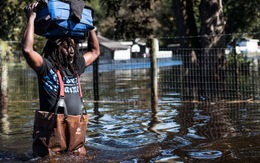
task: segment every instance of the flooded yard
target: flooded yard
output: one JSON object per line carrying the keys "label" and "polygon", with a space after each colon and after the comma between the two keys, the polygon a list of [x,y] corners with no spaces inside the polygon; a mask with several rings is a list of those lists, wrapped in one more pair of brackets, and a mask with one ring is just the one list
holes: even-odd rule
{"label": "flooded yard", "polygon": [[[147,75],[149,71],[145,69],[141,70],[118,70],[108,71],[100,73],[100,81],[104,84],[100,86],[100,97],[101,101],[96,108],[93,102],[92,81],[92,72],[87,69],[85,74],[82,77],[82,85],[85,102],[87,106],[90,117],[86,139],[87,157],[80,157],[68,155],[59,155],[49,158],[33,158],[31,149],[32,137],[32,130],[34,118],[34,112],[38,107],[38,102],[37,79],[36,75],[32,70],[19,66],[9,68],[8,73],[9,79],[8,83],[9,101],[6,106],[1,106],[0,127],[0,162],[94,162],[120,162],[124,163],[159,162],[229,162],[240,163],[249,162],[257,162],[260,158],[260,104],[256,101],[246,101],[242,102],[236,101],[225,103],[219,102],[207,104],[199,103],[185,103],[181,101],[179,89],[166,89],[165,93],[160,95],[158,108],[155,110],[150,107],[150,94]],[[166,68],[159,71],[172,71]]]}

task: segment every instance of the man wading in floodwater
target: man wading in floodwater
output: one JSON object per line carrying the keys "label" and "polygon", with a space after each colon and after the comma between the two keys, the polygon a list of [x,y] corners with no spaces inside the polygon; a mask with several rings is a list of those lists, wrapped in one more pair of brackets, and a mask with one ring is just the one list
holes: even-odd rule
{"label": "man wading in floodwater", "polygon": [[[74,39],[70,37],[61,37],[54,40],[49,38],[43,50],[43,55],[41,55],[33,49],[34,41],[34,32],[35,30],[34,23],[36,16],[36,8],[39,2],[36,2],[31,4],[26,7],[28,22],[23,36],[22,45],[22,51],[25,58],[29,66],[37,73],[38,79],[39,92],[40,106],[40,111],[54,112],[55,107],[57,103],[59,96],[59,86],[60,86],[56,71],[59,70],[62,77],[63,83],[64,81],[65,102],[67,109],[69,115],[80,115],[82,111],[82,102],[79,93],[80,92],[78,83],[79,83],[77,76],[82,74],[87,66],[91,64],[100,54],[98,39],[94,30],[89,30],[88,43],[88,51],[84,54],[80,56],[78,49],[78,45]],[[37,134],[37,131],[34,131],[33,154],[36,156],[44,156],[49,154],[48,143],[47,145],[43,143],[42,144],[43,140],[36,140],[35,134]],[[86,152],[84,145],[82,147],[75,149],[80,154],[85,154]]]}

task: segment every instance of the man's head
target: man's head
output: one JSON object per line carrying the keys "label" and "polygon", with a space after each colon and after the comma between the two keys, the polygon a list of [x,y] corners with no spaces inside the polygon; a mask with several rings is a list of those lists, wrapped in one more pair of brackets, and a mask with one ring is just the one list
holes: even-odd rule
{"label": "man's head", "polygon": [[78,46],[74,39],[69,37],[65,37],[67,38],[49,39],[45,46],[43,51],[44,57],[48,59],[54,66],[56,68],[62,71],[68,68],[75,72],[77,71],[77,59],[79,54],[78,50]]}
{"label": "man's head", "polygon": [[59,52],[61,53],[65,60],[67,60],[68,63],[73,63],[75,54],[76,47],[75,42],[72,38],[68,37],[70,38],[65,39],[59,46]]}

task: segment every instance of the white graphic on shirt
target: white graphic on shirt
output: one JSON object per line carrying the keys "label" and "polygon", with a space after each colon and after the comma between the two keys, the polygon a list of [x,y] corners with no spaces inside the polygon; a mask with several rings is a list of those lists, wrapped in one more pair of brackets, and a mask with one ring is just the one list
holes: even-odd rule
{"label": "white graphic on shirt", "polygon": [[[59,88],[59,83],[57,75],[53,70],[50,70],[50,73],[46,76],[44,78],[44,85],[45,89],[49,91],[53,91],[58,92]],[[78,82],[76,77],[72,78],[67,77],[63,77],[64,87],[65,94],[71,94],[78,93],[79,91]]]}

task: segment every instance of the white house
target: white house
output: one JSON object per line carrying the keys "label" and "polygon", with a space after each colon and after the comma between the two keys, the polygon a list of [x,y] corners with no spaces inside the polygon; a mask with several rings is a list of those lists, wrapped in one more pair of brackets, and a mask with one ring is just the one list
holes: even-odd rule
{"label": "white house", "polygon": [[101,54],[100,55],[100,59],[106,59],[123,60],[129,59],[131,58],[131,54],[130,47],[123,45],[118,42],[112,41],[108,41],[110,42],[100,42],[100,50]]}
{"label": "white house", "polygon": [[237,42],[236,51],[239,55],[241,52],[250,53],[254,53],[258,51],[258,44],[259,40],[257,39],[244,39]]}
{"label": "white house", "polygon": [[[122,44],[121,42],[110,40],[100,35],[98,35],[98,38],[100,46],[100,61],[105,60],[126,60],[131,58],[131,47],[127,45]],[[80,49],[86,50],[87,46],[87,42],[80,44]]]}

